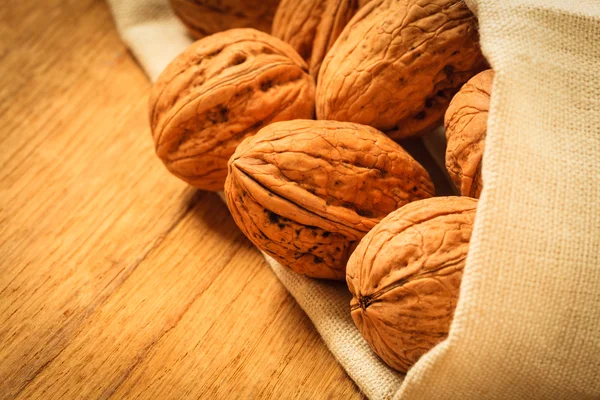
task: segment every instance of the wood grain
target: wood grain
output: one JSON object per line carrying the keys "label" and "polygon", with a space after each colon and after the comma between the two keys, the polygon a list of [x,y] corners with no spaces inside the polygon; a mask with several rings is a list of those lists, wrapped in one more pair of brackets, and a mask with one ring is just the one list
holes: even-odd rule
{"label": "wood grain", "polygon": [[361,398],[359,391],[330,354],[308,319],[271,272],[258,253],[237,229],[221,201],[214,194],[196,191],[169,175],[154,154],[145,111],[150,85],[118,38],[106,4],[97,0],[20,2],[10,1],[0,12],[0,399],[25,398],[274,398]]}

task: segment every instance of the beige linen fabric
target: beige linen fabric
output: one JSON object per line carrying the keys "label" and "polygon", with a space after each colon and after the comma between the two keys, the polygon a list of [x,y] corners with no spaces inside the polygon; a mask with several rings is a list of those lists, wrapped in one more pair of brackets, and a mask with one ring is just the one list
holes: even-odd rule
{"label": "beige linen fabric", "polygon": [[186,30],[171,10],[167,0],[108,0],[120,36],[130,49],[151,80],[155,80],[169,63],[188,46],[192,43],[192,39],[187,35]]}
{"label": "beige linen fabric", "polygon": [[[484,186],[457,309],[448,339],[429,352],[410,370],[406,378],[386,367],[371,351],[354,326],[349,315],[349,295],[343,283],[319,282],[293,274],[266,256],[274,272],[306,312],[334,355],[370,399],[600,399],[600,0],[472,0],[467,3],[479,15],[482,49],[496,71],[483,169]],[[109,0],[120,34],[153,81],[170,60],[191,42],[168,8],[165,0]]]}
{"label": "beige linen fabric", "polygon": [[484,182],[458,305],[448,339],[425,356],[409,373],[396,398],[411,399],[585,399],[600,398],[600,1],[478,0],[469,3],[478,14],[483,51],[496,72],[495,76],[482,174]]}

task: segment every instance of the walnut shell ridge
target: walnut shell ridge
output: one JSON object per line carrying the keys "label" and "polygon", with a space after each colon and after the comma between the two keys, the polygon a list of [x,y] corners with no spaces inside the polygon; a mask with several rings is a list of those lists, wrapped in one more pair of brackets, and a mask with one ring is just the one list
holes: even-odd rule
{"label": "walnut shell ridge", "polygon": [[281,0],[274,18],[272,30],[273,35],[291,44],[308,63],[310,74],[316,79],[324,57],[346,25],[359,8],[359,0]]}
{"label": "walnut shell ridge", "polygon": [[437,197],[411,203],[390,214],[363,238],[349,259],[347,270],[347,284],[353,296],[350,304],[353,321],[372,348],[389,366],[404,373],[424,354],[447,336],[457,302],[478,200],[466,197]]}
{"label": "walnut shell ridge", "polygon": [[452,180],[462,195],[479,198],[482,188],[481,166],[487,130],[487,124],[494,73],[490,68],[478,74],[468,81],[453,98],[445,115],[445,122],[447,142],[446,157],[446,167]]}
{"label": "walnut shell ridge", "polygon": [[329,119],[355,122],[372,126],[384,132],[394,139],[406,138],[426,132],[442,122],[443,116],[453,94],[471,77],[486,66],[479,47],[476,19],[462,0],[373,0],[361,8],[346,26],[323,61],[317,83],[316,111],[318,119]]}
{"label": "walnut shell ridge", "polygon": [[225,186],[227,204],[236,223],[244,233],[257,247],[296,272],[311,277],[344,280],[347,260],[356,243],[386,215],[410,201],[431,197],[435,190],[425,169],[396,143],[373,128],[357,124],[331,121],[296,120],[271,124],[241,144],[229,161],[229,172]]}
{"label": "walnut shell ridge", "polygon": [[227,171],[227,162],[240,142],[272,122],[300,118],[312,118],[314,114],[314,81],[307,72],[307,66],[300,56],[287,44],[265,33],[250,29],[234,29],[209,36],[194,43],[171,63],[159,77],[152,90],[149,103],[150,124],[157,154],[172,173],[199,189],[218,191],[223,189]]}
{"label": "walnut shell ridge", "polygon": [[176,15],[187,28],[191,35],[198,39],[223,31],[236,28],[252,28],[269,33],[271,29],[273,18],[280,0],[170,0],[171,7]]}

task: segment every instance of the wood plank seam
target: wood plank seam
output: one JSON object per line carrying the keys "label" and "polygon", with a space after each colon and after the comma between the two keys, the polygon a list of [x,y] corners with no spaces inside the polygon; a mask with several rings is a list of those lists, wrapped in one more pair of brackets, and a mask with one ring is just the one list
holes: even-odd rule
{"label": "wood plank seam", "polygon": [[[152,254],[168,236],[200,202],[206,193],[200,191],[196,191],[181,214],[176,217],[171,225],[162,233],[157,236],[148,249],[129,266],[125,268],[107,284],[105,288],[111,287],[112,282],[117,281],[118,283],[109,289],[106,294],[104,289],[97,298],[97,300],[92,302],[87,308],[80,323],[80,328],[62,347],[53,357],[49,359],[43,364],[29,377],[22,384],[14,395],[15,398],[19,396],[40,373],[54,361],[71,343],[84,328],[85,321],[92,317],[97,310],[110,299],[111,295],[122,286],[135,270],[143,263],[146,258]],[[171,331],[182,318],[178,318],[173,326],[167,329]],[[61,336],[61,329],[53,335],[53,338]],[[144,352],[148,351],[158,340],[153,342]],[[119,275],[123,278],[118,279]],[[131,367],[135,367],[136,363]],[[118,389],[118,386],[113,389]]]}
{"label": "wood plank seam", "polygon": [[[205,288],[203,292],[198,293],[186,306],[177,319],[175,324],[169,327],[146,349],[142,352],[142,356],[136,359],[134,363],[128,368],[119,380],[118,384],[114,386],[105,397],[106,392],[103,392],[101,398],[110,398],[138,367],[147,357],[154,346],[160,343],[167,333],[176,328],[178,323],[184,318],[189,310],[194,304],[199,299],[206,293],[217,280],[216,276],[215,279]],[[215,320],[206,331],[198,340],[199,343],[203,341],[219,321]],[[243,292],[241,290],[237,295],[228,302],[228,305],[236,302]],[[259,273],[258,269],[246,280],[246,284],[254,279]],[[231,254],[224,264],[227,265],[233,258],[235,254]],[[271,325],[269,322],[261,334],[268,330]],[[282,308],[285,305],[281,304],[278,310]],[[220,271],[217,276],[224,272]],[[265,268],[269,266],[264,263]],[[276,317],[276,314],[273,319],[273,321]]]}

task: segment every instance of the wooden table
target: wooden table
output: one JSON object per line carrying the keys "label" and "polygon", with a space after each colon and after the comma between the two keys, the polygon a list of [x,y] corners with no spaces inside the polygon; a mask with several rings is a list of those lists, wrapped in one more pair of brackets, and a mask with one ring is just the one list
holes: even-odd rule
{"label": "wooden table", "polygon": [[147,100],[150,84],[118,37],[106,4],[99,0],[46,0],[35,2],[10,1],[0,9],[0,397],[4,399],[140,398],[361,398],[357,388],[331,356],[312,324],[236,226],[216,194],[196,191],[169,175],[153,151],[147,120]]}

